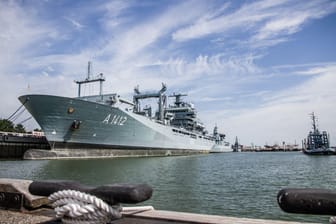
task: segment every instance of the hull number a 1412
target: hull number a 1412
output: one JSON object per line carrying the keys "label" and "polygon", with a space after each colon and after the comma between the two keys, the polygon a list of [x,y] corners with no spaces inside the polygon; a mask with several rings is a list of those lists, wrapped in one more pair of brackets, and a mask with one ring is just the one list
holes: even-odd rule
{"label": "hull number a 1412", "polygon": [[127,120],[127,117],[125,116],[118,115],[112,114],[108,114],[102,122],[102,123],[106,124],[119,125],[121,126],[124,125]]}

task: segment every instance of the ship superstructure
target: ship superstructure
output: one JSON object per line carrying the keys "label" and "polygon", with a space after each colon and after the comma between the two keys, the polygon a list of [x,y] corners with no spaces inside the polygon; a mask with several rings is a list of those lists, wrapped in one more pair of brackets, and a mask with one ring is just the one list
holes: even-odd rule
{"label": "ship superstructure", "polygon": [[312,129],[309,133],[306,140],[305,138],[303,141],[303,152],[307,154],[316,155],[331,155],[335,154],[335,150],[334,149],[330,147],[329,136],[329,134],[325,131],[320,132],[317,126],[317,119],[316,115],[313,113],[311,114],[312,124]]}
{"label": "ship superstructure", "polygon": [[[232,151],[225,139],[225,135],[218,133],[216,126],[212,134],[208,134],[203,123],[198,119],[196,110],[192,104],[181,100],[187,94],[178,94],[166,95],[167,86],[164,83],[159,91],[141,93],[138,86],[134,90],[133,101],[127,100],[116,94],[102,94],[102,84],[105,80],[103,73],[91,79],[91,71],[89,63],[87,79],[75,82],[79,85],[78,97],[74,98],[44,95],[27,95],[19,97],[19,99],[39,124],[44,132],[53,150],[90,150],[105,150],[104,153],[120,153],[126,156],[130,154],[134,156],[149,155],[162,155],[207,152],[213,149],[219,149],[225,151]],[[81,85],[90,82],[100,82],[100,95],[86,96],[81,96]],[[158,102],[158,110],[154,112],[151,106],[141,107],[141,101],[149,98],[156,98]],[[168,98],[175,98],[174,104],[168,106]]]}

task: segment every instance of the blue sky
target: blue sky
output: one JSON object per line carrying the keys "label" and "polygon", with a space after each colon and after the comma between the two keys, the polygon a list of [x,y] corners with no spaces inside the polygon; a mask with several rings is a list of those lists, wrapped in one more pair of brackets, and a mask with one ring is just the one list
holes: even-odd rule
{"label": "blue sky", "polygon": [[[67,1],[63,0],[51,1],[0,1],[0,102],[1,106],[0,117],[6,118],[20,105],[17,99],[19,95],[30,93],[52,94],[66,96],[76,96],[77,91],[73,80],[85,77],[87,62],[92,60],[94,73],[104,73],[106,80],[104,93],[116,92],[130,98],[135,85],[139,85],[141,90],[159,90],[162,81],[168,85],[168,92],[182,92],[188,94],[188,100],[194,103],[198,109],[198,114],[210,131],[216,123],[220,131],[225,133],[232,143],[236,135],[243,144],[249,145],[253,143],[257,145],[280,143],[284,141],[290,143],[300,143],[310,129],[309,113],[313,111],[318,115],[320,128],[330,132],[333,145],[336,145],[336,43],[336,1],[318,0],[306,1],[272,0],[250,1],[201,0],[191,1],[172,0],[146,1]],[[31,121],[25,124],[31,129],[37,125]]]}

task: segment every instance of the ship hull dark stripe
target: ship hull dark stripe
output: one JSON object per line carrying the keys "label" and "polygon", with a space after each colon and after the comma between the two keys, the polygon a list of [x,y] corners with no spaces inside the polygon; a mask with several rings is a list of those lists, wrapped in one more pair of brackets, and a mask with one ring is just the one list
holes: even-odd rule
{"label": "ship hull dark stripe", "polygon": [[57,147],[52,150],[29,150],[25,153],[24,158],[29,160],[40,159],[48,159],[71,158],[79,159],[86,158],[104,158],[127,157],[146,157],[169,156],[196,155],[209,153],[208,150],[175,149],[158,148],[140,147],[130,147],[103,145],[91,145],[79,143],[67,143],[57,142]]}
{"label": "ship hull dark stripe", "polygon": [[53,149],[57,150],[58,149],[106,149],[125,150],[177,150],[175,151],[184,150],[192,150],[190,149],[180,149],[172,148],[152,147],[147,147],[135,146],[137,147],[131,146],[112,145],[98,144],[78,143],[70,143],[56,142],[52,142],[51,144],[53,148]]}

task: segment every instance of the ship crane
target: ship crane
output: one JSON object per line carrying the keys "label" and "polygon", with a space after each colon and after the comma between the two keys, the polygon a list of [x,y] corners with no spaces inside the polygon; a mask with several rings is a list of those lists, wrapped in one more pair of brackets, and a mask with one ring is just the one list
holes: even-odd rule
{"label": "ship crane", "polygon": [[138,102],[142,99],[153,98],[159,98],[159,108],[158,119],[159,121],[163,121],[164,119],[164,106],[166,102],[166,96],[164,93],[166,90],[167,89],[166,84],[162,83],[162,87],[158,92],[146,93],[141,93],[139,89],[139,85],[134,88],[135,95],[133,96],[133,100],[135,107],[134,106],[134,111],[137,113],[141,113],[140,108],[140,102]]}

